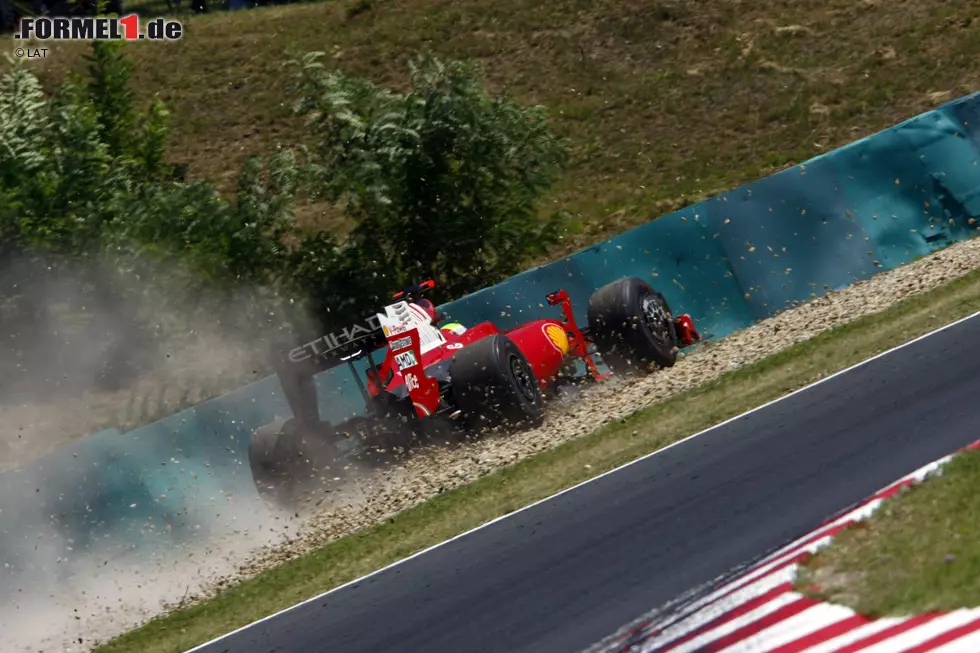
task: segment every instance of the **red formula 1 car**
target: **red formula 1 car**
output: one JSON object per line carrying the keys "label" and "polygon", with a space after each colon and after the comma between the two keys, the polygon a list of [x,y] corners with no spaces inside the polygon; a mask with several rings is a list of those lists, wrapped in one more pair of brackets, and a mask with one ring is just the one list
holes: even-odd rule
{"label": "red formula 1 car", "polygon": [[[475,432],[498,426],[534,426],[542,421],[543,396],[567,381],[602,381],[610,374],[601,374],[593,358],[596,353],[612,374],[635,373],[674,365],[678,350],[702,339],[688,315],[673,316],[663,296],[640,278],[622,278],[595,291],[589,299],[587,328],[577,324],[568,294],[561,289],[546,296],[549,305],[562,307],[559,317],[533,320],[504,332],[490,321],[472,325],[447,324],[424,295],[435,286],[431,280],[396,293],[395,302],[364,323],[279,353],[276,370],[294,417],[280,427],[259,429],[253,438],[249,453],[253,473],[260,489],[312,475],[338,459],[339,443],[353,432],[368,440],[396,433],[414,437],[432,423]],[[365,414],[335,426],[320,419],[314,374],[344,362],[350,366],[366,404]],[[368,359],[364,382],[355,367],[355,361]],[[577,373],[576,359],[584,363],[585,373]]]}

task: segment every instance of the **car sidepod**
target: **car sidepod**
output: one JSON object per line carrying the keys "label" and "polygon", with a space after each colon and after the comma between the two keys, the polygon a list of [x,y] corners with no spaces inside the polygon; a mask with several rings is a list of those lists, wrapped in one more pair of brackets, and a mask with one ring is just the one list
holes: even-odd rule
{"label": "car sidepod", "polygon": [[555,381],[570,350],[570,344],[565,328],[561,323],[554,320],[541,319],[530,322],[506,333],[507,337],[521,350],[530,365],[543,392]]}

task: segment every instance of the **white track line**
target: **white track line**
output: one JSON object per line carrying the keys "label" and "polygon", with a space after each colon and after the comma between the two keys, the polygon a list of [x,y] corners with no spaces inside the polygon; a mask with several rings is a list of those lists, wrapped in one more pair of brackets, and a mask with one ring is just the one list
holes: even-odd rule
{"label": "white track line", "polygon": [[[692,623],[691,629],[724,615],[744,604],[783,584],[790,583],[794,580],[796,573],[794,565],[789,565],[780,570],[760,575],[750,582],[734,583],[724,586],[724,591],[706,598],[706,599],[683,610],[676,615],[670,614],[658,625],[652,624],[644,630],[656,631],[662,624],[672,624],[657,635],[658,640],[667,632]],[[695,621],[691,622],[692,617]]]}
{"label": "white track line", "polygon": [[678,646],[673,642],[704,625],[700,623],[692,624],[693,627],[683,630],[665,632],[663,637],[659,637],[641,651],[648,651],[664,650],[673,653],[692,653],[713,642],[736,631],[743,627],[754,623],[771,614],[777,610],[797,601],[799,596],[791,592],[785,592],[770,600],[764,604],[748,612],[700,634]]}
{"label": "white track line", "polygon": [[977,615],[973,610],[958,610],[953,612],[943,615],[923,624],[869,647],[862,649],[862,653],[899,653],[916,646],[976,619]]}
{"label": "white track line", "polygon": [[748,586],[736,590],[731,596],[724,599],[715,604],[677,618],[654,637],[651,641],[657,642],[657,646],[684,636],[701,627],[740,608],[750,601],[759,599],[780,586],[792,582],[795,575],[793,568],[787,568],[768,576]]}
{"label": "white track line", "polygon": [[903,622],[905,618],[888,617],[875,620],[851,630],[827,641],[807,649],[806,653],[832,653],[846,646],[864,639]]}
{"label": "white track line", "polygon": [[778,398],[680,440],[648,454],[521,508],[517,510],[493,519],[483,524],[409,556],[359,578],[353,580],[206,642],[184,652],[195,653],[211,645],[245,630],[251,628],[343,589],[359,583],[464,537],[493,525],[503,520],[528,510],[641,462],[651,458],[695,438],[720,428],[829,381],[914,344],[980,316],[980,310],[969,315],[922,335]]}
{"label": "white track line", "polygon": [[[663,624],[671,624],[669,615],[657,623],[649,622],[641,630],[642,651],[682,653],[688,649],[675,645],[679,638],[704,628],[718,619],[744,606],[749,597],[735,599],[736,595],[746,594],[740,587],[748,581],[748,589],[758,588],[757,596],[796,578],[798,566],[796,562],[805,552],[813,552],[827,544],[836,536],[828,530],[837,525],[850,525],[867,518],[904,483],[919,484],[959,454],[980,448],[980,441],[976,441],[889,484],[852,510],[766,557],[742,577],[738,577],[679,614],[676,622],[665,629]],[[722,653],[753,653],[774,648],[849,616],[858,616],[849,608],[828,603],[818,603],[795,615],[764,627],[745,639],[727,646]],[[887,639],[872,645],[870,650],[880,653],[899,653],[949,631],[947,615],[935,621],[942,626],[938,634],[928,621],[893,635]],[[965,650],[965,646],[975,636],[979,639],[980,608],[955,617],[953,627],[969,624],[977,627],[943,647],[951,653],[962,650],[966,653],[973,653],[977,650]],[[825,653],[866,637],[862,632],[872,629],[873,622],[843,633],[831,642],[824,642],[816,648]],[[801,598],[797,592],[782,592],[779,597],[790,595]],[[791,563],[775,572],[771,571],[784,562]],[[909,618],[900,618],[893,623],[902,623]]]}
{"label": "white track line", "polygon": [[849,617],[853,614],[849,609],[836,605],[821,603],[813,606],[794,616],[773,625],[752,636],[723,649],[720,653],[758,653],[764,651],[771,650],[795,640],[804,634],[815,632]]}
{"label": "white track line", "polygon": [[931,653],[975,653],[980,650],[980,632],[974,632],[934,649]]}

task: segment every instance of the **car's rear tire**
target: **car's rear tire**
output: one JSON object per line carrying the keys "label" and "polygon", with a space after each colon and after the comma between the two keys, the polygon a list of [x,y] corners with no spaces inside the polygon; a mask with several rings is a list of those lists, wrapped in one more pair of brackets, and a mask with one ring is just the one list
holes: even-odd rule
{"label": "car's rear tire", "polygon": [[543,403],[539,383],[525,356],[511,339],[502,334],[494,334],[467,346],[454,356],[450,372],[452,392],[457,408],[462,411],[466,426],[471,432],[501,426],[507,428],[538,426],[543,420]]}
{"label": "car's rear tire", "polygon": [[651,365],[670,367],[674,365],[677,356],[676,339],[671,311],[663,295],[638,278],[626,277],[613,282],[595,291],[590,298],[588,312],[589,332],[604,363],[615,373],[625,374],[647,371]]}
{"label": "car's rear tire", "polygon": [[291,505],[301,498],[308,489],[315,486],[314,482],[321,474],[330,472],[331,468],[339,467],[341,460],[340,453],[333,444],[333,439],[339,436],[328,422],[322,422],[314,428],[302,428],[295,419],[290,418],[277,429],[274,424],[255,430],[249,445],[249,462],[255,484],[260,496],[276,505]]}

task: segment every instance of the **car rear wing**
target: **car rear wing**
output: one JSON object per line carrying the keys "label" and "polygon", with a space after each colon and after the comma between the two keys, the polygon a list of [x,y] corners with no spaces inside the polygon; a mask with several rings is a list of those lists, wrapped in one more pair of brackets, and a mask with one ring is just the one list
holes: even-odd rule
{"label": "car rear wing", "polygon": [[337,331],[325,334],[309,342],[290,347],[282,352],[290,363],[299,364],[309,360],[313,361],[315,365],[325,370],[342,363],[352,356],[360,358],[359,354],[369,351],[373,351],[385,346],[386,338],[377,315],[373,315],[360,323],[349,326]]}
{"label": "car rear wing", "polygon": [[[372,403],[363,381],[354,366],[354,362],[367,357],[371,368],[377,368],[372,354],[388,346],[387,336],[381,323],[381,315],[376,314],[356,324],[336,332],[326,334],[304,344],[288,343],[278,343],[273,346],[273,365],[295,419],[303,426],[314,426],[320,423],[320,414],[313,377],[317,374],[346,363],[349,367],[369,409]],[[435,286],[435,281],[429,280],[395,293],[396,304],[385,309],[387,315],[390,308],[402,312]],[[444,338],[438,329],[427,329],[420,319],[419,324],[423,351],[427,351],[437,341]],[[418,311],[408,310],[416,318]]]}
{"label": "car rear wing", "polygon": [[374,353],[387,346],[387,339],[377,316],[372,316],[360,323],[321,336],[311,341],[301,344],[281,342],[274,344],[272,354],[273,365],[294,418],[302,426],[315,426],[321,422],[314,377],[319,373],[347,364],[366,402],[370,404],[364,383],[354,366],[354,362],[368,357],[371,367],[375,366]]}

